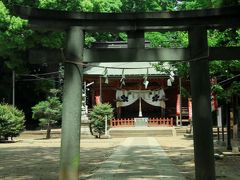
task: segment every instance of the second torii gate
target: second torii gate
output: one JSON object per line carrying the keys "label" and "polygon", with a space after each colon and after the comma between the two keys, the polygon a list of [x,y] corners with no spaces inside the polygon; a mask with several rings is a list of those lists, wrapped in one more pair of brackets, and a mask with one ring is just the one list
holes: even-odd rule
{"label": "second torii gate", "polygon": [[[207,36],[207,29],[230,28],[235,28],[240,26],[240,6],[223,8],[191,11],[183,11],[151,13],[74,13],[61,11],[38,9],[23,7],[15,7],[14,12],[18,15],[29,20],[29,24],[32,28],[41,29],[63,31],[67,32],[65,55],[65,65],[64,90],[63,105],[62,128],[61,146],[60,169],[60,179],[69,179],[73,180],[78,179],[78,174],[80,154],[80,135],[81,101],[82,79],[83,73],[81,65],[84,62],[111,62],[166,61],[190,61],[190,73],[193,113],[194,147],[196,179],[201,180],[205,179],[210,180],[215,179],[215,170],[213,144],[212,129],[212,122],[210,106],[210,88],[208,64],[208,60],[227,60],[240,58],[240,47],[208,47]],[[144,32],[153,31],[157,32],[168,31],[188,31],[189,39],[189,48],[156,48],[144,49]],[[127,32],[128,36],[128,48],[122,49],[84,49],[84,31],[105,32]]]}

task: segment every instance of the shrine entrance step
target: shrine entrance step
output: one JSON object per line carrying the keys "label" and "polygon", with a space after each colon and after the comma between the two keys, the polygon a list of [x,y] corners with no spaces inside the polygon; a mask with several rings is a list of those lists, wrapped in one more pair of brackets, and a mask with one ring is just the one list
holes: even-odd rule
{"label": "shrine entrance step", "polygon": [[109,131],[110,136],[113,137],[158,137],[168,137],[176,135],[176,131],[174,127],[124,127],[126,128],[122,127],[124,128],[111,128]]}
{"label": "shrine entrance step", "polygon": [[148,118],[134,118],[134,120],[135,124],[134,122],[135,127],[147,127],[148,125]]}

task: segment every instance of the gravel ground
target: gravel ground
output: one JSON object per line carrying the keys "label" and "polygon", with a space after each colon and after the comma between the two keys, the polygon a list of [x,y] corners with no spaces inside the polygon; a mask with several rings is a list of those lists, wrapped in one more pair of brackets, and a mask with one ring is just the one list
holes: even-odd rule
{"label": "gravel ground", "polygon": [[[178,165],[177,166],[184,175],[186,179],[191,180],[195,179],[194,160],[194,156],[193,141],[192,139],[188,139],[182,136],[178,136],[174,137],[158,137],[157,139],[158,141],[169,156],[174,164]],[[216,179],[227,180],[239,180],[240,178],[240,156],[225,156],[221,159],[215,160]],[[215,153],[219,153],[227,151],[225,146],[221,146],[215,141],[214,145]]]}
{"label": "gravel ground", "polygon": [[[60,138],[54,138],[49,140],[43,139],[43,135],[35,135],[33,136],[29,136],[19,137],[15,143],[0,143],[0,179],[9,180],[24,180],[28,179],[45,180],[58,179],[59,158],[60,144]],[[125,138],[101,139],[87,138],[89,139],[81,139],[81,152],[80,179],[88,179],[101,164],[105,160],[111,155],[114,150]],[[177,166],[187,179],[194,179],[194,169],[193,146],[193,142],[191,139],[187,139],[182,136],[176,136],[174,137],[156,137],[156,138],[171,159],[173,163],[177,165]],[[240,156],[226,156],[220,160],[216,160],[216,175],[217,179],[238,180],[240,176]],[[215,148],[222,150],[227,149],[218,147]]]}

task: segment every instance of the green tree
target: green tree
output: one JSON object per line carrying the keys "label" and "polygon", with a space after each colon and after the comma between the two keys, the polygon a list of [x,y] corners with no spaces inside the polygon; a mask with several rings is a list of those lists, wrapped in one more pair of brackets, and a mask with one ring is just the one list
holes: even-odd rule
{"label": "green tree", "polygon": [[177,0],[121,0],[122,2],[122,12],[158,12],[164,10],[174,10],[177,5]]}
{"label": "green tree", "polygon": [[113,109],[110,104],[106,103],[102,103],[104,104],[99,104],[93,107],[93,109],[91,113],[90,114],[90,130],[92,134],[93,135],[97,134],[96,137],[99,138],[100,138],[103,133],[104,135],[105,129],[105,117],[107,117],[107,120],[111,120],[113,116]]}
{"label": "green tree", "polygon": [[[27,50],[32,47],[59,48],[63,48],[65,35],[64,33],[55,32],[33,31],[29,30],[27,26],[27,21],[11,15],[9,10],[13,4],[15,4],[41,8],[55,9],[71,11],[94,12],[148,12],[153,11],[158,12],[164,10],[184,10],[199,9],[215,7],[219,7],[238,4],[238,0],[188,0],[184,1],[170,0],[70,0],[66,1],[52,0],[40,0],[36,1],[22,0],[2,0],[0,3],[0,61],[4,61],[5,66],[6,66],[10,69],[25,71],[29,70],[26,67]],[[145,38],[150,41],[151,47],[187,47],[188,45],[187,32],[169,32],[163,33],[153,32],[149,33],[145,33]],[[239,46],[240,33],[239,29],[229,29],[225,30],[208,30],[209,41],[209,45],[213,47],[218,46]],[[238,72],[238,70],[233,71],[232,69],[237,69],[239,63],[237,62],[232,63],[226,62],[214,62],[210,62],[210,72],[211,76],[216,76],[222,72],[228,77],[235,76]],[[86,46],[91,46],[91,43],[97,41],[126,40],[126,33],[87,33],[85,39]],[[175,67],[178,75],[188,77],[188,63],[183,63],[170,66]],[[223,70],[227,64],[229,64],[230,69]],[[213,68],[216,63],[219,69]]]}
{"label": "green tree", "polygon": [[21,61],[25,54],[23,53],[28,47],[28,37],[31,35],[32,31],[27,28],[27,21],[15,16],[12,16],[6,6],[0,0],[0,60],[5,60],[5,63],[9,69],[18,69],[22,67],[23,61]]}
{"label": "green tree", "polygon": [[212,0],[213,7],[218,7],[227,6],[238,5],[238,0]]}
{"label": "green tree", "polygon": [[62,104],[60,100],[56,95],[59,92],[56,90],[52,89],[51,91],[53,95],[54,96],[49,96],[46,101],[42,101],[32,107],[33,117],[33,119],[35,119],[39,120],[39,125],[42,126],[47,126],[47,130],[46,139],[52,138],[51,137],[51,130],[52,126],[61,120],[62,108]]}
{"label": "green tree", "polygon": [[8,4],[3,3],[7,1],[0,1],[0,70],[0,77],[1,75],[0,81],[1,87],[0,96],[1,100],[4,99],[8,102],[10,102],[11,98],[9,95],[9,92],[11,87],[9,86],[12,74],[12,69],[19,73],[25,73],[26,69],[27,62],[23,60],[26,58],[26,50],[28,47],[28,38],[31,34],[32,30],[31,32],[27,27],[27,21],[15,16],[11,15]]}
{"label": "green tree", "polygon": [[[188,47],[188,42],[187,33],[181,32],[173,33],[150,33],[145,36],[151,43],[153,47]],[[208,30],[208,43],[210,47],[219,47],[240,46],[240,29],[227,29],[225,30]],[[217,77],[219,82],[226,80],[224,79],[232,78],[240,73],[240,60],[224,61],[210,61],[209,64],[210,78]],[[200,9],[214,7],[220,7],[230,5],[236,5],[239,3],[235,0],[226,0],[214,1],[206,0],[202,1],[198,0],[190,0],[188,1],[183,1],[178,5],[178,9],[181,10]],[[168,66],[164,66],[162,62],[154,65],[158,70],[167,73],[169,73],[172,69],[176,74],[184,79],[189,79],[189,63],[172,63]],[[233,85],[224,86],[220,83],[212,85],[212,90],[217,93],[218,99],[230,99],[235,94],[236,95],[237,84]]]}
{"label": "green tree", "polygon": [[0,140],[2,137],[5,138],[7,140],[10,136],[12,140],[12,138],[17,136],[23,131],[25,126],[24,127],[25,118],[24,113],[16,108],[10,105],[6,104],[0,104]]}

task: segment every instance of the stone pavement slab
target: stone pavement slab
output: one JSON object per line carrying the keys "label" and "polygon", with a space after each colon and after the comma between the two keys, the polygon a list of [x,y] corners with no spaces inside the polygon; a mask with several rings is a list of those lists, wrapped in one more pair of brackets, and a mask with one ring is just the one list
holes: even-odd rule
{"label": "stone pavement slab", "polygon": [[176,179],[181,180],[185,179],[176,167],[171,161],[154,137],[129,137],[123,142],[109,158],[107,161],[105,161],[102,165],[94,174],[90,179],[99,180],[128,180],[147,179],[151,180],[152,179],[165,179],[174,180]]}

